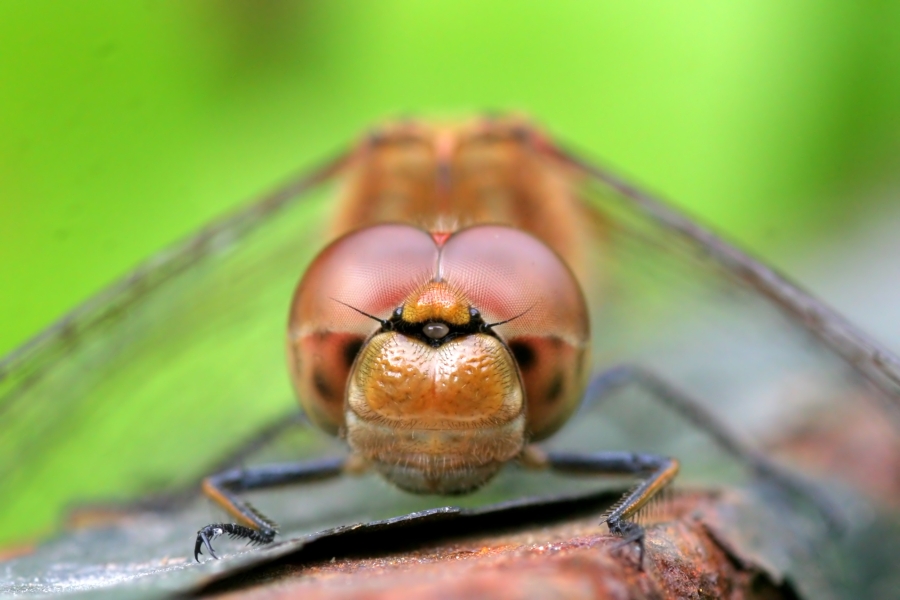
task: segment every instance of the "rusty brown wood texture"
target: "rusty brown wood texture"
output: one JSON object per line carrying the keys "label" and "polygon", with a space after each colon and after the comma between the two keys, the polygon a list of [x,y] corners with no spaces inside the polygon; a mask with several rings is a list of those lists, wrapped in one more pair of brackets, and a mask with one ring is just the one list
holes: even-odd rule
{"label": "rusty brown wood texture", "polygon": [[598,526],[599,514],[557,524],[503,533],[435,541],[389,553],[328,558],[309,564],[293,564],[286,560],[228,583],[229,591],[213,585],[200,595],[239,600],[362,598],[523,598],[646,599],[693,598],[770,599],[795,597],[792,589],[782,582],[775,582],[764,570],[720,544],[698,515],[713,508],[718,499],[715,495],[692,493],[668,500],[660,514],[666,520],[648,525],[644,565],[641,570],[636,547],[608,534],[604,526]]}

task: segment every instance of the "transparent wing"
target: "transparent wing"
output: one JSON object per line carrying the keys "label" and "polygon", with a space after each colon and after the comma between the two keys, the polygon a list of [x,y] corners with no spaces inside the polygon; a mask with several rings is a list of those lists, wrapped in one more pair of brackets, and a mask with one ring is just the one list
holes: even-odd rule
{"label": "transparent wing", "polygon": [[900,359],[819,300],[771,268],[734,247],[669,206],[600,169],[570,156],[562,156],[595,229],[592,268],[597,275],[589,285],[588,297],[592,299],[593,344],[597,368],[625,362],[641,363],[688,391],[741,434],[762,444],[821,417],[823,411],[855,413],[883,424],[888,438],[900,432]]}
{"label": "transparent wing", "polygon": [[645,193],[605,170],[568,155],[564,159],[590,179],[588,194],[594,198],[596,207],[607,214],[617,215],[620,228],[645,240],[652,239],[654,245],[693,264],[704,264],[712,268],[722,277],[740,289],[755,293],[779,309],[799,329],[807,331],[878,389],[888,417],[900,424],[900,359],[883,345],[860,330],[831,308],[780,273],[718,237],[710,231],[666,204]]}
{"label": "transparent wing", "polygon": [[323,241],[319,233],[329,207],[326,181],[343,164],[341,159],[294,179],[243,210],[211,224],[192,237],[154,257],[119,282],[92,299],[0,362],[0,496],[5,499],[0,521],[0,542],[18,539],[49,529],[71,504],[100,499],[126,499],[150,491],[166,490],[199,476],[240,440],[295,406],[284,371],[283,345],[287,300],[306,265]]}

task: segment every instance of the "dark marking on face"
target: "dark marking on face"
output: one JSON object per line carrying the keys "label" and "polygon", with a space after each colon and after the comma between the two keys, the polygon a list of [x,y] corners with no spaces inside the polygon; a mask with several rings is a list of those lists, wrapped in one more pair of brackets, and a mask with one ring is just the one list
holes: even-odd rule
{"label": "dark marking on face", "polygon": [[354,362],[356,357],[363,346],[363,338],[350,338],[345,344],[343,348],[343,357],[348,370]]}
{"label": "dark marking on face", "polygon": [[335,402],[335,394],[333,389],[324,373],[318,369],[316,369],[313,374],[313,382],[316,390],[323,400],[329,403]]}
{"label": "dark marking on face", "polygon": [[527,342],[515,341],[517,342],[511,342],[509,346],[518,365],[521,370],[525,371],[529,369],[534,365],[536,358],[536,354],[532,345]]}
{"label": "dark marking on face", "polygon": [[564,385],[564,380],[562,372],[557,372],[551,381],[547,389],[545,400],[546,404],[553,404],[561,397]]}

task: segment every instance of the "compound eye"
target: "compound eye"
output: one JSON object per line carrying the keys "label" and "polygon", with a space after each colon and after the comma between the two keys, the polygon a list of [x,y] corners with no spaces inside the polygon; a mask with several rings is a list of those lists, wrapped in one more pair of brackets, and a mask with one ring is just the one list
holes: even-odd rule
{"label": "compound eye", "polygon": [[448,326],[443,323],[432,322],[423,326],[423,331],[424,335],[431,339],[437,340],[447,336],[450,330]]}

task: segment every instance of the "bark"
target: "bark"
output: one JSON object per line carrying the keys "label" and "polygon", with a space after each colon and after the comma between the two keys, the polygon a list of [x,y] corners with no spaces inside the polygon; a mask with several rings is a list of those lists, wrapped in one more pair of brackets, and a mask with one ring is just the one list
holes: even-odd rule
{"label": "bark", "polygon": [[777,584],[762,570],[725,549],[696,515],[709,509],[719,500],[713,495],[694,493],[666,502],[663,522],[647,526],[646,553],[642,570],[636,544],[624,544],[598,524],[599,514],[548,526],[529,527],[523,530],[440,540],[393,552],[362,556],[338,556],[311,563],[283,561],[228,582],[229,592],[216,585],[200,594],[232,599],[268,600],[301,597],[306,600],[336,598],[523,598],[648,599],[694,598],[767,599],[796,597],[787,584]]}

